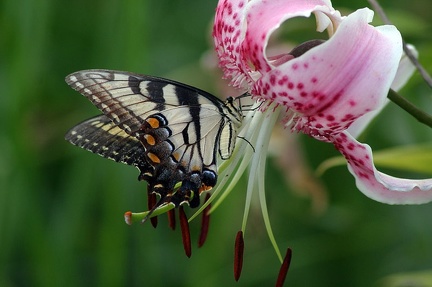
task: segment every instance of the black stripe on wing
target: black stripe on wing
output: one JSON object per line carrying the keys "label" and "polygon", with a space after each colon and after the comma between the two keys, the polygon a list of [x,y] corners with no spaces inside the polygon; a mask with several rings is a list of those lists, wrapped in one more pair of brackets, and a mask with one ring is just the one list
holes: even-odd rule
{"label": "black stripe on wing", "polygon": [[136,136],[145,119],[157,111],[162,111],[169,107],[186,106],[193,107],[201,104],[205,102],[213,104],[219,111],[224,116],[223,102],[209,93],[185,84],[161,78],[131,73],[127,72],[104,70],[85,70],[72,73],[66,77],[66,82],[74,89],[86,97],[117,125],[131,135]]}

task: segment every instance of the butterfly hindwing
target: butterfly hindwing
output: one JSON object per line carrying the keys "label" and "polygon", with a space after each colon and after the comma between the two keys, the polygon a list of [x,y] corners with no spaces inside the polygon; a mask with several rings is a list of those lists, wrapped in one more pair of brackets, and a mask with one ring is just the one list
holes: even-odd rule
{"label": "butterfly hindwing", "polygon": [[128,134],[123,130],[117,126],[108,118],[104,115],[100,115],[87,120],[75,126],[65,135],[65,139],[75,145],[112,160],[130,165],[139,166],[145,161],[143,156],[145,152],[145,150],[140,141],[136,138]]}
{"label": "butterfly hindwing", "polygon": [[[231,100],[225,103],[204,91],[184,84],[160,78],[124,72],[101,70],[88,70],[74,73],[65,78],[68,84],[86,97],[105,114],[101,132],[91,131],[98,126],[90,120],[74,128],[76,129],[87,122],[88,135],[92,137],[93,143],[75,144],[104,156],[103,151],[91,146],[95,144],[103,146],[103,142],[120,140],[118,145],[135,146],[141,145],[141,160],[145,161],[144,168],[146,175],[141,177],[149,182],[149,192],[155,192],[164,197],[176,198],[176,204],[187,200],[191,205],[197,205],[198,194],[202,191],[210,189],[216,184],[217,176],[216,156],[218,152],[223,159],[227,159],[231,155],[242,118],[241,113]],[[123,162],[125,156],[111,153],[107,157]],[[181,181],[181,188],[174,192],[174,186]],[[121,138],[112,136],[112,131],[119,132]],[[127,151],[120,148],[120,152],[130,156]]]}

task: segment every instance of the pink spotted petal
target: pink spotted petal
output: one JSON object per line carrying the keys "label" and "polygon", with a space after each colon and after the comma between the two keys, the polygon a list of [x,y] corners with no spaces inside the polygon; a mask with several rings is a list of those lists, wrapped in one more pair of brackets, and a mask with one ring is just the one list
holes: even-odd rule
{"label": "pink spotted petal", "polygon": [[330,35],[341,20],[340,13],[332,9],[330,0],[274,0],[270,1],[258,0],[246,1],[248,0],[220,0],[217,7],[213,32],[214,41],[221,67],[223,68],[225,77],[231,79],[231,84],[235,87],[242,87],[243,83],[251,84],[257,78],[256,74],[263,70],[267,71],[269,67],[268,61],[265,55],[265,48],[271,33],[284,21],[290,18],[300,16],[309,17],[311,13],[315,13],[317,20],[317,30],[322,31],[328,28]]}
{"label": "pink spotted petal", "polygon": [[281,0],[261,1],[250,1],[247,8],[247,28],[245,36],[245,40],[242,45],[242,51],[245,55],[245,59],[253,65],[255,70],[259,71],[262,74],[270,70],[271,66],[265,53],[265,51],[269,38],[273,31],[277,29],[282,23],[288,19],[296,17],[309,17],[313,13],[317,14],[318,30],[322,31],[329,27],[330,30],[333,31],[333,22],[336,24],[342,20],[340,13],[334,10],[329,0],[312,0],[308,1],[300,0]]}
{"label": "pink spotted petal", "polygon": [[326,42],[310,50],[304,54],[277,67],[264,75],[256,84],[253,94],[275,101],[300,115],[295,128],[312,135],[339,132],[345,129],[356,119],[366,113],[379,108],[384,104],[386,96],[397,70],[402,51],[402,42],[400,34],[394,26],[373,27],[367,23],[372,20],[373,12],[366,7],[351,14],[343,20],[333,36]]}
{"label": "pink spotted petal", "polygon": [[360,143],[352,137],[347,131],[333,136],[333,142],[335,146],[344,156],[347,159],[349,171],[355,176],[357,188],[367,196],[379,202],[391,204],[422,204],[432,201],[432,179],[416,180],[404,179],[393,177],[378,171],[373,164],[372,151],[368,145]]}
{"label": "pink spotted petal", "polygon": [[230,78],[234,87],[240,87],[244,81],[250,82],[251,80],[249,76],[250,69],[242,57],[240,52],[240,48],[246,26],[245,21],[245,12],[248,1],[246,0],[220,0],[216,9],[215,22],[213,28],[213,37],[216,51],[219,59],[219,63],[223,70],[226,78]]}

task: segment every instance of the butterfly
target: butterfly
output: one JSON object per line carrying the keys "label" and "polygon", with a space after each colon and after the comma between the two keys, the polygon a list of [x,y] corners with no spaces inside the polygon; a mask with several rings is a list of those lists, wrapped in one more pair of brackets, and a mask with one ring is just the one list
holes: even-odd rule
{"label": "butterfly", "polygon": [[148,184],[148,194],[158,194],[160,199],[154,207],[171,202],[177,206],[186,202],[192,207],[197,207],[200,203],[199,195],[215,186],[217,182],[217,158],[228,159],[233,152],[238,132],[241,126],[243,117],[240,105],[231,97],[224,101],[204,91],[182,83],[162,78],[119,71],[103,70],[83,70],[71,74],[66,77],[67,84],[90,100],[103,114],[80,123],[67,132],[65,139],[75,145],[107,158],[136,167],[140,170],[139,180],[145,180]]}

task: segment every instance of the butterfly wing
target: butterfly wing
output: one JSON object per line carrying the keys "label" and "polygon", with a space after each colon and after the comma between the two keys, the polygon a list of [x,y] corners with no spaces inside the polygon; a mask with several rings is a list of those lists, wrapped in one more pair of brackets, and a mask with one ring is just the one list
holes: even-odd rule
{"label": "butterfly wing", "polygon": [[[227,108],[223,102],[208,93],[184,84],[160,78],[124,72],[101,70],[88,70],[74,73],[66,78],[67,83],[73,88],[85,96],[105,114],[112,122],[116,126],[132,137],[140,141],[144,147],[144,157],[149,166],[153,167],[152,173],[142,174],[142,178],[148,181],[151,192],[156,192],[177,204],[187,200],[191,206],[199,204],[199,196],[194,196],[205,190],[211,189],[216,183],[217,177],[216,155],[218,150],[220,154],[229,157],[231,151],[222,152],[219,148],[221,140],[221,134],[227,127],[232,128],[231,117],[242,118]],[[174,187],[178,182],[182,183],[179,191],[174,192]]]}
{"label": "butterfly wing", "polygon": [[64,139],[77,146],[102,156],[109,159],[129,165],[138,166],[143,163],[143,155],[145,150],[140,141],[136,138],[128,134],[116,125],[108,118],[103,114],[87,120],[77,125],[67,132]]}

